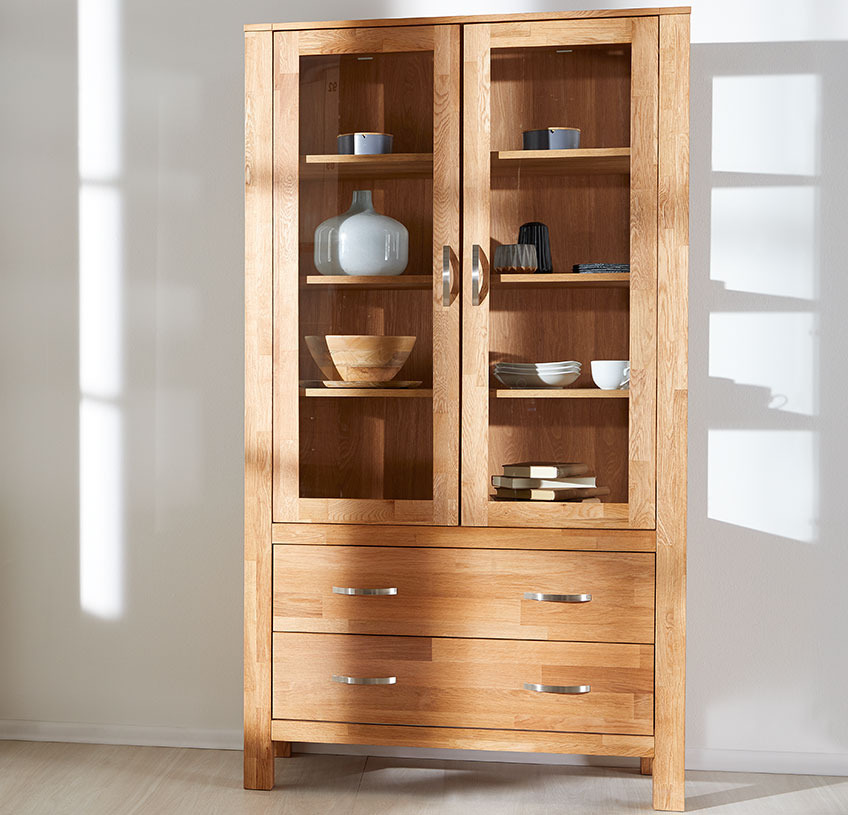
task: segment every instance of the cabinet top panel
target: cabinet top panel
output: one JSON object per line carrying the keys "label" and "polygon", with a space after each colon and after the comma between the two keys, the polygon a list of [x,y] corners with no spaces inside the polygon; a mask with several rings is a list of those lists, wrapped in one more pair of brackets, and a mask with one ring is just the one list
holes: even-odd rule
{"label": "cabinet top panel", "polygon": [[405,18],[387,18],[363,20],[268,23],[245,24],[245,31],[320,29],[393,26],[513,22],[553,20],[622,17],[634,17],[673,14],[690,14],[691,7],[669,7],[667,8],[649,8],[547,12],[439,17]]}

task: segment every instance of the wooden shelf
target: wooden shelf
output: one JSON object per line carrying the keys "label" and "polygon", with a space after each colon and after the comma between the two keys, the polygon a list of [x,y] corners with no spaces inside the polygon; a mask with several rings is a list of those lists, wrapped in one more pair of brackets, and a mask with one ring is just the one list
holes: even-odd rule
{"label": "wooden shelf", "polygon": [[496,280],[502,285],[512,285],[545,287],[554,286],[587,287],[630,287],[630,273],[504,273],[495,275]]}
{"label": "wooden shelf", "polygon": [[352,388],[342,389],[318,387],[300,388],[300,395],[308,397],[339,398],[371,398],[378,397],[415,398],[432,398],[432,389],[418,388]]}
{"label": "wooden shelf", "polygon": [[301,178],[320,178],[337,175],[345,177],[376,177],[380,176],[403,177],[431,176],[433,167],[433,153],[390,153],[392,154],[364,155],[314,154],[301,156],[300,171]]}
{"label": "wooden shelf", "polygon": [[492,173],[497,174],[507,174],[518,170],[536,173],[586,174],[628,174],[630,170],[630,148],[590,148],[586,149],[556,150],[526,150],[496,151],[492,153]]}
{"label": "wooden shelf", "polygon": [[319,275],[301,276],[301,287],[320,286],[341,286],[347,289],[430,289],[434,283],[431,275],[406,275],[364,276],[332,275]]}
{"label": "wooden shelf", "polygon": [[604,390],[597,388],[565,388],[561,389],[553,388],[548,389],[512,388],[499,388],[491,391],[491,395],[497,398],[519,399],[524,398],[555,398],[590,399],[629,398],[629,390]]}

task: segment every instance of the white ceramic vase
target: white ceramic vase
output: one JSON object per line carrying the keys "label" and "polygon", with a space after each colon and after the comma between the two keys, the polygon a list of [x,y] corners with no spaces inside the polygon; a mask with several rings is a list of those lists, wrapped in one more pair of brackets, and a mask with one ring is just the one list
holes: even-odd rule
{"label": "white ceramic vase", "polygon": [[314,236],[314,263],[319,272],[325,275],[359,275],[374,276],[403,274],[408,262],[408,231],[399,221],[374,211],[371,190],[354,191],[351,207],[347,212],[327,219],[316,228]]}

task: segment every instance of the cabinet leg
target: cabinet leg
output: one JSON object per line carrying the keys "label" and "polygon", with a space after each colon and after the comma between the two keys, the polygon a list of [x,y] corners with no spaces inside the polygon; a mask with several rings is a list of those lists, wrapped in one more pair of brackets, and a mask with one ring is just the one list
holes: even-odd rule
{"label": "cabinet leg", "polygon": [[274,741],[274,756],[277,758],[287,758],[291,756],[291,742],[283,741]]}
{"label": "cabinet leg", "polygon": [[642,775],[652,775],[653,769],[653,758],[649,757],[642,757],[640,760],[640,770]]}
{"label": "cabinet leg", "polygon": [[682,759],[675,761],[669,756],[655,756],[652,762],[652,771],[653,781],[652,786],[653,808],[659,811],[670,811],[681,812],[685,811],[684,774],[684,767]]}
{"label": "cabinet leg", "polygon": [[250,739],[246,733],[244,748],[244,789],[269,790],[274,787],[274,744],[269,740]]}

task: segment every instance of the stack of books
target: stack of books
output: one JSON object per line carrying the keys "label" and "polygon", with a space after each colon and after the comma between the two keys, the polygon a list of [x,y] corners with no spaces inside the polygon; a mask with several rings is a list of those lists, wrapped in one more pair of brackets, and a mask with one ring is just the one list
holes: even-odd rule
{"label": "stack of books", "polygon": [[543,462],[521,462],[503,465],[503,475],[492,476],[492,482],[498,499],[541,501],[562,501],[600,503],[600,496],[608,495],[610,491],[608,487],[597,487],[595,476],[587,475],[589,468],[586,464],[578,463]]}
{"label": "stack of books", "polygon": [[589,264],[575,264],[573,267],[573,272],[578,273],[630,273],[630,264],[608,263],[591,263]]}

